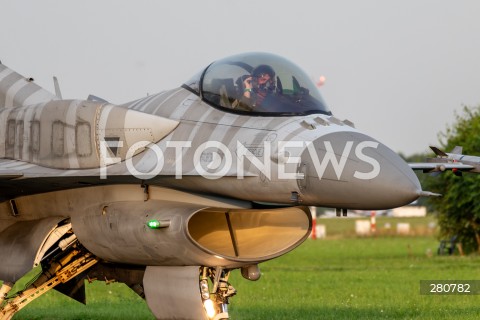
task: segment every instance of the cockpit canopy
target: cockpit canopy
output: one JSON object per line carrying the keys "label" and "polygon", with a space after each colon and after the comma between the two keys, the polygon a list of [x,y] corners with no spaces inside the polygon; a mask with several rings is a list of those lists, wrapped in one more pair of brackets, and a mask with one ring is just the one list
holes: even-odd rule
{"label": "cockpit canopy", "polygon": [[183,85],[200,95],[204,101],[218,108],[243,114],[272,116],[270,115],[303,115],[317,113],[330,115],[331,113],[322,98],[319,91],[313,82],[300,68],[284,58],[272,54],[262,53],[245,53],[220,60],[213,63],[186,83]]}

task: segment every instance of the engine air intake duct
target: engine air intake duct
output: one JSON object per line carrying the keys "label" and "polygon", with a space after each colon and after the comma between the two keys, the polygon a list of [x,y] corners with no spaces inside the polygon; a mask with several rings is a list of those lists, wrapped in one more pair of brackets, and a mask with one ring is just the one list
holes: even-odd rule
{"label": "engine air intake duct", "polygon": [[209,208],[199,211],[192,215],[188,221],[188,233],[192,241],[205,251],[224,258],[235,261],[254,261],[271,259],[288,252],[304,241],[308,236],[311,230],[311,219],[310,212],[304,207],[289,207],[277,209],[238,209],[224,210],[213,208]]}

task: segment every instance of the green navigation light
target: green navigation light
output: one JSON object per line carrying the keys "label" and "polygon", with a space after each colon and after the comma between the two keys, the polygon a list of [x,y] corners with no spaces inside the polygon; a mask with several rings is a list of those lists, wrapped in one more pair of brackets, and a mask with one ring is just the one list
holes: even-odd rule
{"label": "green navigation light", "polygon": [[157,229],[161,228],[161,224],[159,220],[153,219],[147,222],[147,226],[152,229]]}

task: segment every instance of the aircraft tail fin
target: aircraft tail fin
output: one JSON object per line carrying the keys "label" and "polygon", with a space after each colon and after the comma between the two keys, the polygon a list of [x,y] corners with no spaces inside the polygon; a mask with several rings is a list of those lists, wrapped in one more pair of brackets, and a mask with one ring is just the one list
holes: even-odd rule
{"label": "aircraft tail fin", "polygon": [[27,78],[19,74],[0,63],[0,108],[11,107],[20,107],[40,103],[47,102],[58,98],[53,94],[34,83],[33,78]]}
{"label": "aircraft tail fin", "polygon": [[455,146],[455,148],[450,152],[453,154],[462,154],[463,150],[463,147],[461,146]]}

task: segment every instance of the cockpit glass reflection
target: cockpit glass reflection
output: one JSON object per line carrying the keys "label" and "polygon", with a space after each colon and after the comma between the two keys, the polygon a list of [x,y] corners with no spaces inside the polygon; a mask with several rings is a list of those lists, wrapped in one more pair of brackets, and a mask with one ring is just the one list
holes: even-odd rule
{"label": "cockpit glass reflection", "polygon": [[275,55],[263,53],[249,53],[226,58],[213,63],[205,71],[202,77],[195,76],[196,80],[190,82],[200,84],[194,88],[197,93],[200,88],[202,98],[208,103],[214,106],[226,109],[233,112],[256,115],[301,115],[319,113],[331,115],[331,113],[322,98],[319,91],[311,79],[298,67],[284,58]]}

